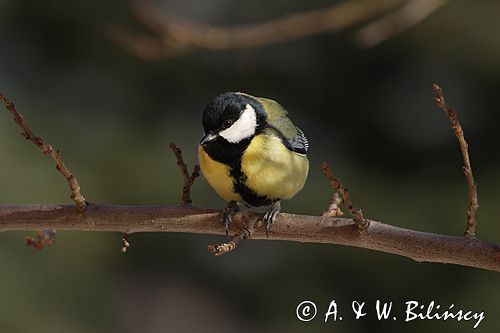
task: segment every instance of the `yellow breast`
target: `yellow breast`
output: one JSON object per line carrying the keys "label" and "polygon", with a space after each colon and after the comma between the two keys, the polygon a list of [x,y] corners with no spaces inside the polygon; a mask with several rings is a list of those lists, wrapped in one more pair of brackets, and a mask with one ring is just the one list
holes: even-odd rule
{"label": "yellow breast", "polygon": [[217,192],[217,194],[227,201],[242,201],[241,196],[237,193],[234,192],[233,182],[230,176],[230,170],[229,166],[214,160],[206,153],[202,146],[199,146],[198,151],[198,156],[201,170],[204,176],[213,189]]}
{"label": "yellow breast", "polygon": [[309,164],[307,157],[304,155],[295,153],[286,148],[278,137],[271,135],[266,135],[262,134],[254,137],[243,155],[241,163],[243,173],[247,178],[246,185],[258,195],[276,199],[287,199],[292,197],[303,188],[308,174]]}

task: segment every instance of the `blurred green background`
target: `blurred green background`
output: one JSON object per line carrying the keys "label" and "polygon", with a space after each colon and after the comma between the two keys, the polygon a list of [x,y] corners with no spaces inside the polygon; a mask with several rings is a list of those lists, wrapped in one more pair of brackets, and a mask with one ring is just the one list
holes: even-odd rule
{"label": "blurred green background", "polygon": [[[372,49],[360,49],[352,40],[354,30],[336,34],[322,34],[258,49],[212,52],[202,50],[164,61],[145,61],[130,54],[108,37],[111,24],[140,27],[126,1],[0,1],[0,90],[14,101],[35,132],[57,148],[82,185],[83,192],[91,202],[123,204],[177,204],[182,181],[168,144],[175,141],[191,167],[196,161],[196,147],[202,133],[201,109],[213,96],[226,91],[242,91],[275,99],[285,106],[310,139],[311,172],[304,190],[292,200],[284,203],[284,211],[318,215],[327,206],[331,192],[318,167],[322,160],[330,162],[336,175],[349,186],[353,200],[370,218],[407,228],[458,235],[463,232],[467,199],[459,148],[446,116],[433,104],[432,82],[440,82],[449,103],[457,109],[468,140],[480,201],[478,237],[500,243],[498,219],[500,151],[498,99],[500,75],[499,1],[451,1],[421,23]],[[325,332],[472,331],[473,322],[403,321],[402,305],[406,300],[435,301],[441,305],[486,312],[478,331],[491,332],[500,330],[500,274],[452,265],[417,263],[402,257],[350,247],[270,241],[245,241],[233,253],[215,259],[205,250],[208,243],[224,241],[224,237],[184,234],[135,234],[130,237],[131,249],[125,254],[120,253],[121,235],[112,233],[58,232],[56,245],[38,252],[23,245],[24,233],[0,233],[0,332]],[[46,203],[70,203],[67,186],[53,164],[20,136],[20,131],[5,109],[0,112],[0,204]],[[328,6],[336,1],[272,0],[265,3],[215,0],[157,1],[157,5],[170,13],[213,24],[230,24],[256,22],[295,12]],[[394,301],[399,321],[377,321],[373,309],[364,320],[354,320],[350,314],[351,300],[366,301],[371,310],[375,300]],[[225,206],[202,178],[194,184],[193,203],[201,208]],[[320,310],[317,318],[307,324],[295,317],[296,306],[305,299],[315,300]],[[344,321],[323,323],[324,313],[331,299],[337,300]]]}

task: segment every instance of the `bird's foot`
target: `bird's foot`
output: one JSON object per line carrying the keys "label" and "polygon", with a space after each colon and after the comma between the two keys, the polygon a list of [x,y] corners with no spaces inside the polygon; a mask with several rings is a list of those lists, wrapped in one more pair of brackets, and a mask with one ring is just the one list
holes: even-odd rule
{"label": "bird's foot", "polygon": [[232,216],[233,216],[235,212],[239,211],[239,207],[236,202],[237,201],[230,201],[223,211],[222,222],[224,223],[226,236],[228,236],[228,229],[229,225],[232,221]]}
{"label": "bird's foot", "polygon": [[279,214],[281,210],[281,205],[279,200],[274,202],[268,211],[264,214],[263,219],[263,220],[266,225],[266,237],[268,237],[268,231],[274,222],[276,218]]}

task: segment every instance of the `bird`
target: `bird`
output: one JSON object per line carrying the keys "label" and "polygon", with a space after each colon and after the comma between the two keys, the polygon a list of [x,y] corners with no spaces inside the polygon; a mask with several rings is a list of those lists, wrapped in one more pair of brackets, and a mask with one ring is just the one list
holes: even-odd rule
{"label": "bird", "polygon": [[239,203],[249,207],[270,206],[262,218],[266,226],[266,234],[281,210],[281,200],[293,198],[303,187],[307,178],[309,167],[307,155],[309,144],[304,132],[291,121],[286,110],[277,102],[271,99],[253,96],[242,92],[228,92],[216,96],[203,108],[202,124],[205,131],[198,148],[198,158],[202,173],[210,185],[221,198],[228,202],[222,213],[222,221],[228,235],[228,227],[234,213],[240,210]]}

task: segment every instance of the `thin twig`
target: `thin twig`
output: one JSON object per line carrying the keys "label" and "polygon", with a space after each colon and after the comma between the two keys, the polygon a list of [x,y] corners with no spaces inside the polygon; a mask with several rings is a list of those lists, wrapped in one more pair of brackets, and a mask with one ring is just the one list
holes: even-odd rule
{"label": "thin twig", "polygon": [[433,84],[436,105],[446,113],[450,120],[452,128],[458,140],[461,150],[464,164],[463,169],[467,182],[469,199],[469,208],[466,210],[467,224],[464,234],[468,237],[474,237],[477,224],[476,212],[479,207],[477,192],[477,185],[474,179],[471,165],[468,150],[468,145],[465,139],[463,130],[459,121],[455,110],[448,106],[444,97],[441,87],[436,84]]}
{"label": "thin twig", "polygon": [[21,114],[17,112],[15,105],[7,99],[5,95],[0,92],[0,101],[2,101],[5,106],[12,114],[16,123],[20,126],[23,131],[22,136],[37,146],[43,154],[51,156],[56,164],[56,168],[64,177],[68,183],[71,193],[71,197],[75,203],[76,206],[81,213],[86,209],[86,199],[81,193],[79,184],[76,178],[68,169],[63,162],[60,152],[54,149],[51,145],[46,143],[43,139],[35,135],[31,130]]}
{"label": "thin twig", "polygon": [[220,256],[230,252],[235,249],[239,242],[250,237],[250,230],[246,228],[242,228],[229,242],[218,244],[212,244],[207,246],[209,252],[215,256]]}
{"label": "thin twig", "polygon": [[[216,256],[220,256],[225,254],[234,250],[239,243],[245,239],[250,238],[252,231],[255,230],[255,225],[259,219],[248,219],[242,222],[246,225],[241,227],[237,233],[227,242],[219,244],[211,244],[207,246],[209,252]],[[266,237],[268,237],[268,232],[267,227],[264,226]],[[227,235],[227,229],[226,231],[226,237]]]}
{"label": "thin twig", "polygon": [[190,175],[187,166],[183,160],[182,155],[182,151],[174,143],[170,143],[170,147],[174,153],[177,160],[177,164],[179,167],[183,176],[184,182],[183,188],[182,192],[181,203],[185,205],[190,206],[192,202],[190,195],[191,188],[195,180],[200,174],[200,168],[198,164],[195,165],[191,174]]}
{"label": "thin twig", "polygon": [[328,208],[326,211],[322,213],[322,216],[337,217],[342,216],[344,215],[341,209],[340,208],[340,204],[342,203],[342,199],[339,194],[338,192],[333,192],[331,200]]}
{"label": "thin twig", "polygon": [[128,234],[126,233],[124,233],[122,237],[122,243],[121,252],[125,254],[130,246],[130,244],[128,240]]}
{"label": "thin twig", "polygon": [[357,208],[353,207],[349,197],[348,189],[342,185],[342,184],[338,179],[334,178],[331,172],[330,166],[324,161],[321,166],[323,172],[328,181],[335,191],[339,192],[343,200],[343,202],[346,208],[352,216],[354,221],[360,230],[366,230],[370,225],[369,221],[365,219],[361,210]]}
{"label": "thin twig", "polygon": [[111,38],[135,55],[149,60],[155,60],[175,57],[199,49],[217,50],[240,49],[250,49],[287,41],[325,32],[338,32],[347,29],[385,14],[396,9],[406,2],[403,0],[351,0],[325,8],[292,14],[264,22],[232,26],[214,26],[193,21],[186,18],[174,17],[166,14],[148,1],[132,1],[132,8],[139,20],[157,36],[150,36],[115,27],[111,31]]}
{"label": "thin twig", "polygon": [[55,242],[55,240],[56,230],[38,230],[36,234],[36,238],[29,236],[25,238],[25,241],[26,245],[35,249],[40,250],[48,246],[52,246]]}
{"label": "thin twig", "polygon": [[373,47],[398,34],[416,25],[428,17],[437,10],[447,3],[447,0],[412,0],[397,10],[388,14],[360,29],[355,35],[355,40],[360,47],[365,48]]}

